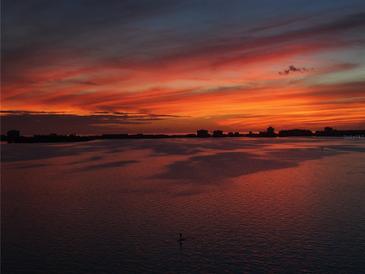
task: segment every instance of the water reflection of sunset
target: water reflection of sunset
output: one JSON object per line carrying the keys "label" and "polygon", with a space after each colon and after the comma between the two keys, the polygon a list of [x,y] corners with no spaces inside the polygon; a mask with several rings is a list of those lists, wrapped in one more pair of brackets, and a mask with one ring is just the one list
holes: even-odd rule
{"label": "water reflection of sunset", "polygon": [[[114,273],[122,268],[128,272],[160,272],[165,269],[175,272],[185,269],[184,274],[203,269],[233,272],[238,269],[250,272],[285,272],[289,268],[295,273],[304,268],[314,272],[319,269],[329,273],[341,268],[346,272],[362,269],[364,241],[363,200],[364,141],[332,138],[315,139],[309,138],[204,138],[198,139],[137,140],[107,140],[65,144],[2,144],[2,192],[4,205],[2,215],[6,222],[4,228],[6,257],[7,269],[24,269],[47,273],[54,269],[68,269],[83,268],[78,272],[91,273],[85,266],[93,259],[92,268]],[[181,248],[175,240],[179,232],[188,239]],[[99,260],[106,253],[105,259]]]}

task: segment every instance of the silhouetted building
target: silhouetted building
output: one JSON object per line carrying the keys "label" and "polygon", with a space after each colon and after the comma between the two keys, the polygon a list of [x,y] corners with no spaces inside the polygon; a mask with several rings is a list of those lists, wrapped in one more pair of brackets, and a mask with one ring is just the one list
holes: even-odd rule
{"label": "silhouetted building", "polygon": [[324,129],[324,133],[329,135],[333,134],[334,130],[333,128],[329,127],[325,127]]}
{"label": "silhouetted building", "polygon": [[332,137],[336,137],[355,136],[365,136],[365,130],[337,130],[330,127],[326,127],[325,126],[324,131],[316,131],[315,135],[317,136]]}
{"label": "silhouetted building", "polygon": [[240,137],[240,133],[238,132],[230,132],[226,135],[229,137]]}
{"label": "silhouetted building", "polygon": [[319,136],[334,136],[341,135],[341,134],[332,128],[330,127],[325,127],[323,131],[316,131],[316,135]]}
{"label": "silhouetted building", "polygon": [[276,136],[274,128],[270,126],[270,128],[269,126],[265,132],[261,132],[257,135],[260,137],[276,137],[277,135]]}
{"label": "silhouetted building", "polygon": [[282,130],[279,132],[279,136],[281,137],[298,136],[312,136],[313,134],[311,130],[301,129],[294,129],[290,130]]}
{"label": "silhouetted building", "polygon": [[197,129],[197,137],[209,137],[210,135],[208,131],[208,130],[203,129],[199,129],[198,131]]}
{"label": "silhouetted building", "polygon": [[223,137],[224,135],[222,130],[214,130],[213,133],[213,137]]}
{"label": "silhouetted building", "polygon": [[274,136],[275,135],[275,131],[273,127],[271,127],[271,126],[267,128],[267,134],[270,136]]}

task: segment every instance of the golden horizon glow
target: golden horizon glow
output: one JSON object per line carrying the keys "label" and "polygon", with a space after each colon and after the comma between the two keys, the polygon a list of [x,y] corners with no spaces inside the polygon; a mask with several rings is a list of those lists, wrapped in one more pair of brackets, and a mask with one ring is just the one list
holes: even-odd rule
{"label": "golden horizon glow", "polygon": [[[35,116],[38,120],[47,116],[66,115],[84,117],[87,125],[87,117],[100,116],[97,121],[90,121],[90,132],[116,131],[145,132],[187,132],[200,127],[243,131],[260,130],[270,125],[280,128],[304,128],[317,129],[327,126],[343,128],[365,128],[365,66],[363,41],[358,36],[365,25],[359,14],[350,13],[317,25],[298,27],[296,31],[282,29],[277,33],[265,33],[255,29],[248,33],[250,38],[244,39],[234,33],[227,37],[214,32],[206,42],[199,41],[191,45],[181,42],[177,45],[156,35],[156,44],[147,45],[129,54],[115,46],[110,48],[103,44],[104,50],[93,54],[78,49],[80,41],[75,42],[72,49],[55,45],[41,52],[35,50],[26,55],[5,55],[1,108],[6,127],[13,127],[7,121],[8,115],[14,121],[22,115]],[[108,121],[108,116],[117,116],[112,121]],[[107,57],[108,50],[114,53]]]}

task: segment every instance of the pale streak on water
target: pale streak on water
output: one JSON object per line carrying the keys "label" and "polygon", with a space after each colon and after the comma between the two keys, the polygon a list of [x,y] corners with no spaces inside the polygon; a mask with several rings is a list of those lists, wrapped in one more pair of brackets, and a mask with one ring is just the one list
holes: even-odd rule
{"label": "pale streak on water", "polygon": [[[118,140],[63,144],[2,144],[2,273],[305,273],[365,273],[365,140],[304,138],[278,139],[213,138],[209,139],[143,140]],[[180,246],[176,240],[180,232],[188,239]]]}

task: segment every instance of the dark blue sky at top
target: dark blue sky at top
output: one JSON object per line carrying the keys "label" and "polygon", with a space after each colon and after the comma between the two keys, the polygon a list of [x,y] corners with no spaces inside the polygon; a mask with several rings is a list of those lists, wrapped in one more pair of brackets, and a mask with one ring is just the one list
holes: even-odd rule
{"label": "dark blue sky at top", "polygon": [[[253,1],[233,0],[229,1],[215,0],[200,1],[196,0],[186,1],[148,0],[129,1],[61,0],[21,0],[2,1],[3,50],[8,54],[17,54],[25,56],[35,48],[49,51],[53,48],[68,50],[91,50],[96,55],[123,56],[135,53],[142,58],[151,57],[150,54],[157,55],[196,44],[220,40],[246,30],[248,35],[274,34],[278,27],[282,30],[291,20],[296,21],[295,28],[300,28],[324,18],[331,20],[340,16],[360,12],[365,9],[365,2],[360,0],[345,1],[345,0],[300,1],[286,0],[277,1],[269,0]],[[286,27],[293,28],[293,24]]]}

